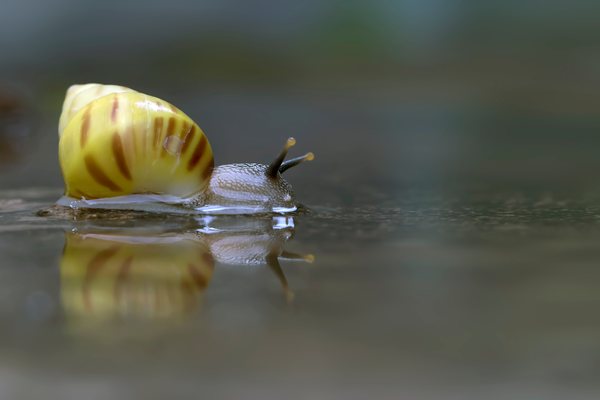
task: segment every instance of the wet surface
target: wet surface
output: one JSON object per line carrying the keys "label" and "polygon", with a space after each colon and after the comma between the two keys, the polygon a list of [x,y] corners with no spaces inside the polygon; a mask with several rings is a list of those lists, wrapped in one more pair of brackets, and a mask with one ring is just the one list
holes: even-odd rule
{"label": "wet surface", "polygon": [[413,396],[456,398],[472,397],[502,398],[506,390],[547,398],[572,397],[574,387],[583,399],[596,392],[599,321],[594,316],[600,304],[597,288],[600,230],[600,207],[594,202],[516,196],[503,200],[445,200],[425,196],[401,199],[396,207],[311,207],[306,213],[290,217],[193,217],[128,213],[75,214],[68,218],[36,212],[47,208],[60,194],[60,190],[7,190],[0,194],[1,258],[0,347],[5,393],[30,393],[70,396],[90,394],[160,397],[177,394],[234,395],[252,394],[299,398],[335,393],[346,398]]}
{"label": "wet surface", "polygon": [[[405,1],[333,2],[177,2],[147,7],[127,2],[63,2],[50,8],[40,0],[7,2],[0,16],[0,129],[0,399],[129,399],[202,398],[523,400],[600,398],[600,345],[600,156],[600,80],[598,6],[589,2],[476,2]],[[316,158],[285,173],[303,210],[291,216],[216,217],[105,211],[62,213],[52,207],[64,192],[57,154],[57,124],[68,85],[89,82],[125,85],[171,102],[197,122],[209,139],[217,164],[271,162],[288,136],[297,138],[290,158],[312,151]]]}

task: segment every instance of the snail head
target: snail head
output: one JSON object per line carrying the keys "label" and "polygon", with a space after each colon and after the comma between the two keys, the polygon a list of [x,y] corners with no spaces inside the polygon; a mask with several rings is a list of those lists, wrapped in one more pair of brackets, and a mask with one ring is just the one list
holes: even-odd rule
{"label": "snail head", "polygon": [[237,212],[278,212],[293,211],[296,206],[292,186],[281,176],[285,171],[305,161],[310,161],[314,159],[314,154],[310,152],[302,156],[286,160],[285,159],[290,148],[296,144],[296,139],[288,138],[280,154],[269,165],[254,163],[229,164],[216,167],[213,172],[207,193],[206,201],[207,207],[228,207]]}

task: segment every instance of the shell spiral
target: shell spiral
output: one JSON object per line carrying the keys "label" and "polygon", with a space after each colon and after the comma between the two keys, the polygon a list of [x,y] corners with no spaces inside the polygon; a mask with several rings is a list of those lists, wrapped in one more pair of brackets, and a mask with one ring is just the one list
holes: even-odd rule
{"label": "shell spiral", "polygon": [[59,159],[65,183],[65,194],[70,197],[91,199],[141,194],[161,194],[187,198],[203,192],[207,188],[214,165],[213,153],[207,138],[199,126],[180,110],[163,100],[121,86],[92,84],[71,86],[67,92],[59,124]]}

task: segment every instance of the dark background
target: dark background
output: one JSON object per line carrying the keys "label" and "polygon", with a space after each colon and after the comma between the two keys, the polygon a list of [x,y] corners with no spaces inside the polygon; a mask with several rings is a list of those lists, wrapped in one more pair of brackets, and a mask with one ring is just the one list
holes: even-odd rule
{"label": "dark background", "polygon": [[[0,398],[228,398],[552,399],[598,399],[600,364],[599,274],[600,256],[600,113],[600,1],[444,1],[440,0],[368,1],[81,1],[3,0],[0,11]],[[317,159],[285,174],[309,212],[294,216],[295,232],[286,249],[314,255],[314,264],[280,261],[295,299],[287,304],[277,278],[266,265],[243,266],[217,262],[211,282],[187,315],[159,319],[151,305],[141,321],[125,307],[114,307],[115,318],[98,319],[69,309],[69,295],[77,297],[86,285],[61,275],[65,235],[119,229],[133,237],[167,227],[175,238],[190,236],[203,220],[192,216],[122,216],[93,220],[35,215],[59,198],[62,184],[57,157],[57,124],[67,86],[87,82],[120,84],[168,100],[191,116],[206,132],[218,163],[271,160],[289,135],[299,140],[292,154],[314,151]],[[235,231],[249,224],[271,227],[271,215],[265,219],[217,218],[212,221],[230,228],[228,240],[259,245],[272,231]],[[152,300],[174,277],[166,275],[137,282],[133,294]]]}
{"label": "dark background", "polygon": [[324,199],[311,195],[309,187],[320,187],[349,201],[361,192],[397,197],[417,188],[447,194],[498,191],[520,191],[597,193],[599,187],[596,177],[600,162],[597,156],[599,119],[596,110],[600,100],[598,3],[583,1],[337,1],[313,1],[133,2],[19,1],[3,1],[0,23],[0,88],[4,97],[18,102],[25,126],[14,127],[6,110],[2,127],[0,183],[5,187],[62,185],[56,157],[58,116],[66,88],[73,83],[95,82],[120,84],[164,98],[183,109],[205,130],[214,148],[217,163],[270,160],[289,134],[298,138],[297,152],[315,151],[317,162],[292,174],[298,191],[312,202]]}

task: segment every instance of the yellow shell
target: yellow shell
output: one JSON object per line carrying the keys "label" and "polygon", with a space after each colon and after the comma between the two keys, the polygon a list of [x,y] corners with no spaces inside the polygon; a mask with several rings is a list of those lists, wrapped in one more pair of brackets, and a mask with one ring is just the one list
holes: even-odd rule
{"label": "yellow shell", "polygon": [[138,194],[163,194],[185,198],[203,192],[208,185],[214,162],[211,146],[201,128],[181,111],[167,102],[121,86],[93,84],[71,86],[67,92],[59,124],[59,159],[65,183],[65,194],[70,197],[91,199]]}

